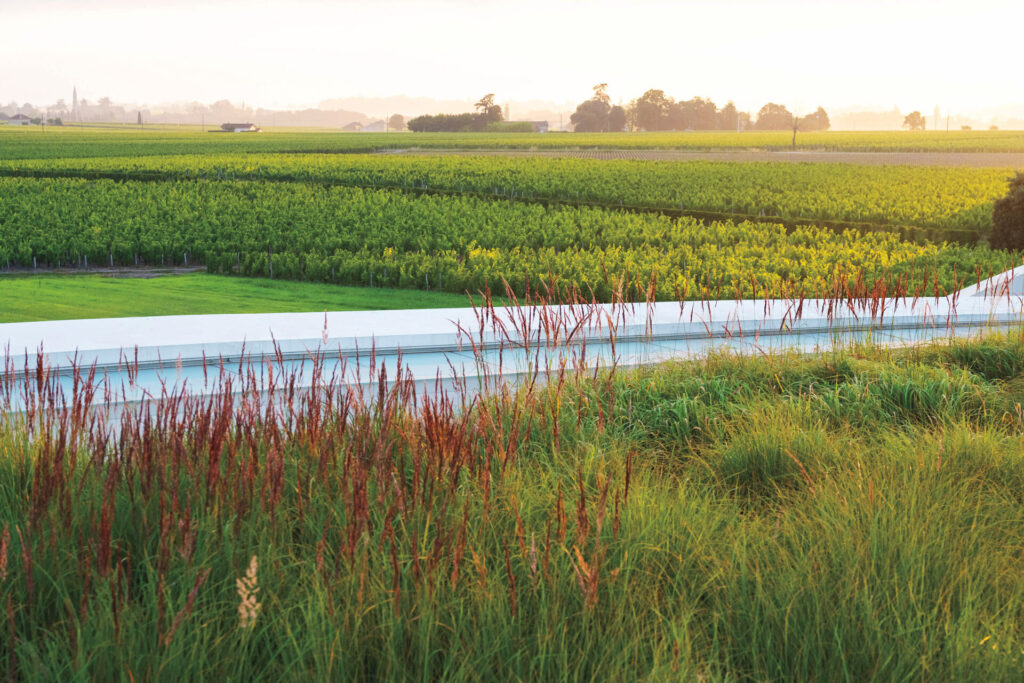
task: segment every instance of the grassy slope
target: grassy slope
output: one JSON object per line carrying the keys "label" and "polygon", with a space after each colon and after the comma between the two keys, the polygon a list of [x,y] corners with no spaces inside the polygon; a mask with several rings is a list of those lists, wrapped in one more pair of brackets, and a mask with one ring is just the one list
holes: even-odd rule
{"label": "grassy slope", "polygon": [[164,276],[150,279],[108,277],[89,275],[0,276],[0,323],[85,318],[224,313],[250,313],[403,309],[468,306],[467,297],[455,294],[410,290],[376,289],[252,278],[238,278],[201,274]]}
{"label": "grassy slope", "polygon": [[[200,406],[194,428],[126,421],[117,457],[91,457],[49,444],[63,429],[0,431],[0,520],[10,521],[10,561],[0,597],[11,609],[0,644],[16,678],[195,680],[256,680],[1019,680],[1024,654],[1024,425],[1022,418],[1024,347],[1020,335],[902,351],[860,349],[814,356],[709,359],[621,374],[613,380],[569,380],[560,390],[472,405],[460,416],[433,405],[426,420],[404,399],[397,400],[407,411],[353,408],[348,420],[289,418],[276,436],[252,413],[232,425],[222,448],[217,410],[243,410],[241,402]],[[255,555],[260,609],[252,628],[239,624],[237,584]]]}

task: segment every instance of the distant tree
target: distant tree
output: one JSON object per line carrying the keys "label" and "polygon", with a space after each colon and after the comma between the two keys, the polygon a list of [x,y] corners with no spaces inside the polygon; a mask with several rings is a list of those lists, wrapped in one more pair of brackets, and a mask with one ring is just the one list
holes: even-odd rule
{"label": "distant tree", "polygon": [[912,130],[925,130],[926,124],[926,119],[920,112],[915,110],[909,114],[904,118],[903,127]]}
{"label": "distant tree", "polygon": [[482,97],[474,106],[482,117],[483,116],[486,122],[495,122],[503,120],[502,110],[500,106],[495,104],[495,93],[490,93]]}
{"label": "distant tree", "polygon": [[388,120],[387,126],[388,130],[402,131],[405,127],[405,119],[403,115],[399,114],[393,114]]}
{"label": "distant tree", "polygon": [[993,229],[989,245],[994,248],[1014,250],[1024,249],[1024,172],[1017,171],[1013,178],[1009,179],[1009,189],[1006,196],[996,201],[993,208]]}
{"label": "distant tree", "polygon": [[604,132],[609,130],[609,116],[611,109],[608,103],[600,100],[595,97],[585,101],[578,105],[576,111],[569,117],[575,132]]}
{"label": "distant tree", "polygon": [[962,131],[971,131],[972,129],[973,128],[969,125],[962,125],[961,128]]}
{"label": "distant tree", "polygon": [[739,121],[739,113],[734,103],[730,101],[718,112],[717,121],[717,128],[721,130],[737,130]]}
{"label": "distant tree", "polygon": [[608,83],[601,83],[593,87],[593,96],[580,104],[570,118],[574,132],[594,132],[621,131],[626,125],[625,111],[620,107],[612,107],[607,93]]}
{"label": "distant tree", "polygon": [[110,98],[106,96],[100,98],[98,104],[103,107],[107,107],[111,106],[112,102]]}
{"label": "distant tree", "polygon": [[717,106],[709,99],[696,97],[689,100],[672,103],[669,108],[669,128],[677,130],[693,129],[698,130],[708,130],[717,128]]}
{"label": "distant tree", "polygon": [[608,125],[607,129],[612,132],[621,132],[626,128],[627,122],[626,112],[623,107],[616,105],[611,108],[608,115]]}
{"label": "distant tree", "polygon": [[64,99],[58,99],[54,106],[55,109],[59,111],[67,111],[67,105]]}
{"label": "distant tree", "polygon": [[996,125],[990,125],[989,128],[990,131],[998,131],[999,129],[1000,128]]}
{"label": "distant tree", "polygon": [[137,125],[142,125],[143,123],[142,115],[140,110],[137,114]]}
{"label": "distant tree", "polygon": [[799,126],[800,131],[810,132],[817,131],[824,131],[830,129],[830,121],[827,113],[820,105],[815,112],[801,118]]}
{"label": "distant tree", "polygon": [[650,89],[631,103],[630,110],[632,124],[637,128],[648,131],[656,131],[669,130],[671,126],[669,115],[673,102],[671,98],[666,97],[663,90],[655,89]]}
{"label": "distant tree", "polygon": [[413,132],[477,132],[486,130],[489,125],[497,122],[487,120],[485,113],[464,113],[456,114],[422,115],[409,120],[406,125],[409,130]]}
{"label": "distant tree", "polygon": [[792,128],[794,119],[793,114],[783,105],[772,103],[767,103],[759,110],[755,127],[759,130],[789,130]]}

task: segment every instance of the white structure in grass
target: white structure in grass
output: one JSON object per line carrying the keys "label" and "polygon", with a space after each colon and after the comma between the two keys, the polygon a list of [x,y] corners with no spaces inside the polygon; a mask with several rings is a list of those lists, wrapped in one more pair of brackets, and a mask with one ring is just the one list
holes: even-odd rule
{"label": "white structure in grass", "polygon": [[216,390],[209,377],[217,376],[221,363],[232,373],[251,363],[258,373],[298,370],[317,354],[325,359],[325,373],[343,373],[347,384],[368,382],[371,355],[394,378],[397,360],[423,389],[458,378],[472,389],[499,372],[507,381],[572,357],[572,365],[628,367],[722,350],[752,353],[788,350],[825,350],[841,343],[870,339],[882,344],[908,344],[1011,327],[1024,323],[1024,265],[946,297],[882,299],[873,302],[757,300],[495,309],[490,318],[471,308],[357,312],[179,316],[0,324],[0,373],[34,373],[39,359],[70,388],[74,364],[85,374],[95,365],[97,376],[118,389],[118,403],[159,396],[165,387],[198,394]]}

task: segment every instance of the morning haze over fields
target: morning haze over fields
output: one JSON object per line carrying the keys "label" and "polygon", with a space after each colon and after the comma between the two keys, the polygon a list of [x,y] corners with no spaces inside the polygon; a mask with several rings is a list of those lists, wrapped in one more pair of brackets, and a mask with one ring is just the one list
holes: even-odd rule
{"label": "morning haze over fields", "polygon": [[1013,2],[582,2],[332,2],[51,0],[0,4],[0,369],[0,665],[6,680],[1019,680],[1024,656],[1024,96],[1019,87],[1019,7]]}

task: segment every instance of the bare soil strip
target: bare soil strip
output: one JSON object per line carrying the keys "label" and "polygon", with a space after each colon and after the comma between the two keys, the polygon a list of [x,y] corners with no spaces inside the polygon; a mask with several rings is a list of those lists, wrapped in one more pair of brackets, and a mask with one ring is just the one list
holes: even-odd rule
{"label": "bare soil strip", "polygon": [[33,268],[17,266],[0,267],[0,276],[11,275],[99,275],[107,277],[122,278],[150,279],[167,275],[176,275],[206,272],[206,266],[126,266],[104,267],[43,267]]}

